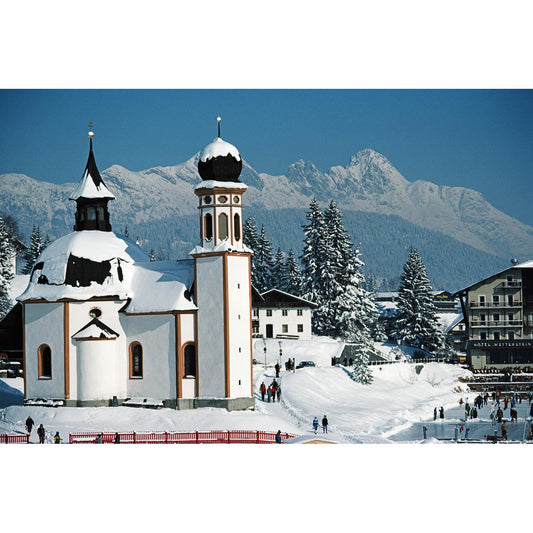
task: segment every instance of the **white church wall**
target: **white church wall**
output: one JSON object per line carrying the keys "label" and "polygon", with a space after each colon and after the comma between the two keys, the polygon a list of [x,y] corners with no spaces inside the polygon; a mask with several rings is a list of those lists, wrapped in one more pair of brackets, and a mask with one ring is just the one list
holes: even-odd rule
{"label": "white church wall", "polygon": [[[176,360],[175,337],[175,316],[171,314],[148,314],[123,316],[123,324],[127,341],[125,355],[128,365],[126,373],[127,381],[128,397],[138,397],[160,399],[176,399]],[[143,352],[143,365],[142,378],[129,378],[129,346],[134,342],[140,342]]]}
{"label": "white church wall", "polygon": [[[118,338],[113,341],[97,341],[96,351],[109,354],[109,370],[105,371],[105,381],[112,373],[114,377],[113,386],[107,387],[113,392],[105,399],[111,399],[114,395],[118,398],[124,398],[127,393],[127,384],[129,357],[126,335],[121,320],[119,310],[124,306],[125,302],[120,300],[100,300],[94,301],[69,302],[69,328],[70,350],[69,366],[70,382],[70,400],[91,398],[81,398],[78,388],[78,383],[83,373],[78,367],[80,357],[79,349],[84,341],[75,341],[71,337],[93,319],[90,313],[93,309],[98,309],[101,313],[98,319],[118,334]],[[89,390],[92,386],[85,380],[85,389]],[[100,379],[94,375],[92,379]]]}
{"label": "white church wall", "polygon": [[[188,343],[194,343],[196,347],[195,319],[195,315],[191,313],[184,313],[180,315],[180,339],[181,347]],[[192,378],[184,378],[180,375],[182,390],[182,398],[191,399],[196,396],[196,379]]]}
{"label": "white church wall", "polygon": [[116,383],[116,360],[119,355],[116,351],[117,345],[116,340],[85,340],[77,342],[77,399],[82,401],[93,400],[108,400],[117,394]]}
{"label": "white church wall", "polygon": [[[63,303],[25,303],[25,381],[27,398],[51,398],[58,399],[64,397],[65,384],[64,375],[64,347],[63,324],[64,318]],[[51,351],[51,378],[39,378],[39,348],[42,344],[49,346]]]}
{"label": "white church wall", "polygon": [[224,342],[225,334],[224,328],[223,311],[224,302],[223,297],[223,256],[217,255],[199,258],[196,261],[196,295],[198,310],[198,337],[197,342],[198,364],[197,372],[199,383],[199,397],[206,397],[225,398]]}
{"label": "white church wall", "polygon": [[251,334],[249,260],[248,256],[228,256],[228,310],[230,325],[230,398],[249,397],[251,394],[251,374],[250,370],[251,360]]}

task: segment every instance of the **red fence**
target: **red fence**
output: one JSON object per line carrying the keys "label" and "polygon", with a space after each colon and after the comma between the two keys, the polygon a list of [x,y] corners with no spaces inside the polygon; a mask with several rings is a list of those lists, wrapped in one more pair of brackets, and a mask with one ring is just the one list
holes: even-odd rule
{"label": "red fence", "polygon": [[[102,443],[114,443],[117,435],[120,444],[214,444],[218,443],[265,444],[275,443],[276,432],[244,430],[222,431],[210,431],[168,432],[102,432]],[[69,438],[69,443],[88,443],[92,444],[96,443],[99,433],[91,432],[83,432],[81,433],[70,433]],[[282,442],[286,439],[296,436],[288,433],[281,433]]]}
{"label": "red fence", "polygon": [[29,434],[0,434],[0,444],[29,444]]}

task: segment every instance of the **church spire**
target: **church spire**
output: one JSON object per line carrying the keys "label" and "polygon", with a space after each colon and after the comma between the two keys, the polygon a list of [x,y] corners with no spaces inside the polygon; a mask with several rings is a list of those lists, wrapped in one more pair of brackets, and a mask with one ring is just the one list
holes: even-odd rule
{"label": "church spire", "polygon": [[107,206],[108,201],[116,198],[107,188],[98,170],[94,156],[92,142],[94,134],[92,130],[92,122],[90,122],[88,135],[90,140],[89,155],[82,179],[79,185],[70,197],[71,200],[75,200],[77,204],[74,231],[90,230],[111,231],[111,226],[109,220],[109,214]]}

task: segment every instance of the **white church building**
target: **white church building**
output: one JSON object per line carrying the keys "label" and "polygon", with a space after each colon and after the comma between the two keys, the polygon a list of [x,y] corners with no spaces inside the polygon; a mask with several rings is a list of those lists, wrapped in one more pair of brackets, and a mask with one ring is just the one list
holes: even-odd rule
{"label": "white church building", "polygon": [[25,400],[28,404],[37,399],[56,400],[64,406],[103,406],[121,404],[128,400],[148,398],[168,407],[183,409],[208,406],[223,407],[229,410],[253,408],[252,357],[251,252],[243,243],[242,200],[247,186],[238,180],[243,165],[238,150],[218,136],[201,151],[198,169],[202,181],[193,188],[199,203],[199,244],[190,252],[191,258],[180,261],[153,261],[131,240],[112,232],[107,202],[116,199],[105,185],[96,166],[90,133],[90,148],[88,160],[81,182],[70,198],[76,203],[74,232],[56,240],[43,251],[35,263],[27,288],[18,298],[23,307],[23,351],[25,375]]}

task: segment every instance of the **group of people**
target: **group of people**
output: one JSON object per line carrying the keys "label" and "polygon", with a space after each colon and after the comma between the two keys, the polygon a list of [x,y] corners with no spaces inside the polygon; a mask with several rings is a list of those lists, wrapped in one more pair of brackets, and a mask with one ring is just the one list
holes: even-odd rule
{"label": "group of people", "polygon": [[[329,423],[326,415],[324,415],[322,419],[322,425],[323,433],[327,433],[328,431],[328,423]],[[317,417],[315,416],[312,423],[313,429],[316,435],[319,425],[319,421]]]}
{"label": "group of people", "polygon": [[264,382],[261,383],[260,388],[261,397],[262,401],[265,401],[265,394],[268,402],[275,402],[277,397],[278,403],[281,398],[281,388],[278,382],[274,379],[271,384],[267,388]]}
{"label": "group of people", "polygon": [[[37,429],[37,433],[39,440],[40,445],[45,443],[46,431],[42,423],[41,423]],[[25,423],[26,429],[28,434],[31,434],[32,429],[35,423],[31,417],[32,416],[28,416]],[[57,430],[53,438],[55,444],[59,444],[62,440],[61,436]]]}
{"label": "group of people", "polygon": [[[444,408],[441,406],[438,412],[439,414],[440,419],[444,419]],[[437,407],[435,407],[434,410],[434,420],[438,419],[437,418]]]}

